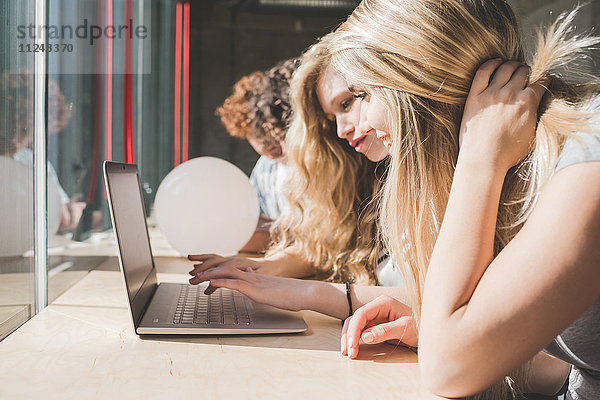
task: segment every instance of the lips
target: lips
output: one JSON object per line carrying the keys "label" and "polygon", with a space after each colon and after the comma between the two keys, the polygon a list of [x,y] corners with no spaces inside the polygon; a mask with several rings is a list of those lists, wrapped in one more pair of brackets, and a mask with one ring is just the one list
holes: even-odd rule
{"label": "lips", "polygon": [[363,140],[367,137],[366,136],[362,136],[357,139],[353,140],[349,142],[350,146],[351,146],[355,148],[361,143],[365,141]]}

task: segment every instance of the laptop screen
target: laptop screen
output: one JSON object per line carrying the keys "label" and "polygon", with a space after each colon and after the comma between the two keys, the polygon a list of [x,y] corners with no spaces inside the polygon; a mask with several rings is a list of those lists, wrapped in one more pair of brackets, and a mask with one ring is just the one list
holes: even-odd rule
{"label": "laptop screen", "polygon": [[105,176],[113,220],[114,229],[120,254],[120,260],[135,324],[138,322],[151,295],[146,288],[156,283],[156,276],[147,229],[145,213],[137,169],[136,165],[109,162],[105,162]]}

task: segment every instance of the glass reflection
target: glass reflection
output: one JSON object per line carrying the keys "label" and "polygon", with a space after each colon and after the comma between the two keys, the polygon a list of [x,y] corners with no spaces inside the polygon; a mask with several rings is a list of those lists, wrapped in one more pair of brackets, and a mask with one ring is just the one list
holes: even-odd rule
{"label": "glass reflection", "polygon": [[[33,81],[26,71],[33,69],[33,58],[31,54],[14,52],[11,48],[14,32],[10,29],[1,29],[0,34],[0,219],[2,226],[0,230],[0,340],[23,323],[31,316],[34,302],[33,258],[30,253],[33,246],[33,169],[18,160],[24,155],[33,136]],[[0,20],[24,23],[29,20],[34,10],[34,1],[0,2]]]}

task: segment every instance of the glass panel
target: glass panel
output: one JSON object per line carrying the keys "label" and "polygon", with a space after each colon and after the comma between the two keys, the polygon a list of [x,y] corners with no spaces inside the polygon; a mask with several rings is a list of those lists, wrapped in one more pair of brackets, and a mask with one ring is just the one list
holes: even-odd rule
{"label": "glass panel", "polygon": [[[176,2],[155,0],[48,0],[48,32],[53,51],[48,53],[48,197],[55,186],[59,201],[49,205],[48,213],[59,216],[57,222],[49,228],[48,253],[49,303],[95,268],[118,269],[117,262],[104,262],[116,254],[102,176],[102,161],[107,160],[135,162],[139,165],[147,206],[151,204],[156,188],[171,166],[172,96],[172,15]],[[57,34],[52,36],[50,27],[56,27]],[[71,37],[71,30],[80,37]],[[128,36],[129,29],[135,33]]]}
{"label": "glass panel", "polygon": [[17,25],[26,25],[34,19],[35,1],[10,2],[0,2],[0,20],[3,26],[9,29],[0,29],[0,219],[2,226],[0,233],[0,340],[27,320],[34,311],[33,205],[33,153],[30,148],[33,139],[34,91],[33,71],[34,63],[33,53],[18,51],[17,40]]}

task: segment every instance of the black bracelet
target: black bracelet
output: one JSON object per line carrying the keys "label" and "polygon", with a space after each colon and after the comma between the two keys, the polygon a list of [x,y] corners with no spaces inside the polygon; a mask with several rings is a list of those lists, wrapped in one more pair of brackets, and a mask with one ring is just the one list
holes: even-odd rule
{"label": "black bracelet", "polygon": [[349,281],[348,280],[345,284],[347,298],[349,310],[348,317],[352,316],[353,314],[353,310],[351,298],[351,285]]}

